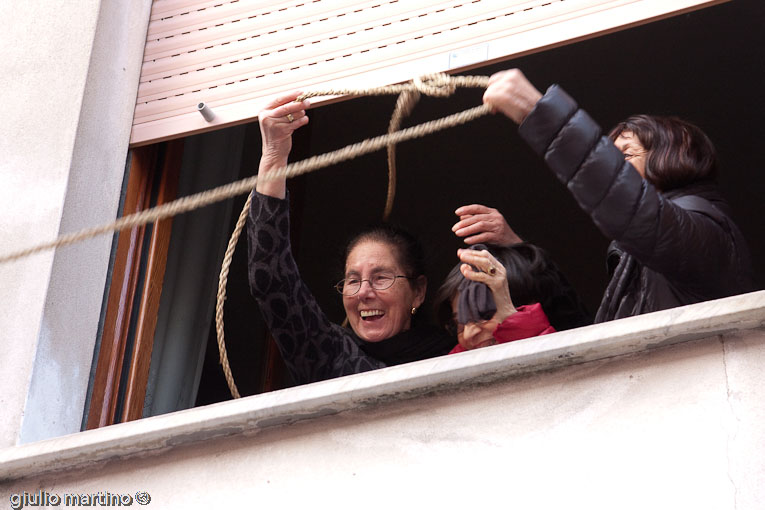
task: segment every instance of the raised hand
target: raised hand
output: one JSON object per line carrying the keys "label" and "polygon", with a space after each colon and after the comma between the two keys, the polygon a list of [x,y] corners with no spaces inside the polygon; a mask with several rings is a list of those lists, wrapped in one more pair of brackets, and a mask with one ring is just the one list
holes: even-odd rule
{"label": "raised hand", "polygon": [[[310,105],[308,100],[298,103],[294,101],[302,92],[295,91],[277,97],[266,106],[259,114],[259,122],[262,139],[262,151],[258,176],[265,176],[271,171],[287,166],[288,157],[292,147],[292,133],[297,129],[307,124],[309,119],[305,111]],[[263,194],[283,199],[286,195],[286,179],[282,178],[275,180],[257,180],[256,191]]]}
{"label": "raised hand", "polygon": [[532,110],[542,95],[528,80],[520,70],[512,69],[496,73],[490,77],[489,83],[483,97],[483,102],[491,107],[494,112],[500,111],[519,125]]}
{"label": "raised hand", "polygon": [[[517,311],[513,304],[509,291],[506,269],[493,255],[486,250],[458,249],[458,256],[463,263],[459,268],[465,278],[487,285],[491,291],[497,310],[493,319],[500,323],[509,316]],[[479,270],[474,270],[473,266]]]}
{"label": "raised hand", "polygon": [[459,237],[463,237],[466,244],[472,245],[480,243],[506,247],[523,242],[507,223],[505,219],[497,209],[478,204],[473,204],[459,207],[454,213],[459,217],[459,221],[452,227],[452,231]]}

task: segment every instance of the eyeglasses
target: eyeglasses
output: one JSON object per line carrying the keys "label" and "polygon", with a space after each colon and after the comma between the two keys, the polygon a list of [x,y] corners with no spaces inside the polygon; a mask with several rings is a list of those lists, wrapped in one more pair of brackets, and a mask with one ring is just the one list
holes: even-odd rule
{"label": "eyeglasses", "polygon": [[371,288],[378,291],[385,290],[391,287],[398,278],[403,278],[410,279],[412,278],[404,275],[396,275],[392,273],[383,272],[372,275],[369,279],[361,279],[353,277],[344,279],[338,282],[335,286],[336,290],[341,294],[345,296],[353,296],[359,292],[364,281],[369,282]]}

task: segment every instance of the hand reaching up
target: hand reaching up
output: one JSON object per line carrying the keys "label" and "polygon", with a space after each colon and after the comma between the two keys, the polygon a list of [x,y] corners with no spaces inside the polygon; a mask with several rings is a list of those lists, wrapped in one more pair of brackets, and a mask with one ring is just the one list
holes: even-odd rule
{"label": "hand reaching up", "polygon": [[[288,157],[292,147],[292,132],[308,123],[308,117],[305,111],[310,105],[307,100],[299,103],[294,101],[302,92],[296,91],[278,97],[265,106],[267,107],[259,113],[259,122],[262,138],[262,151],[258,176],[265,176],[271,171],[287,166]],[[256,181],[256,192],[282,199],[286,196],[286,179]]]}
{"label": "hand reaching up", "polygon": [[459,221],[452,227],[452,231],[459,237],[463,237],[466,244],[472,245],[480,243],[506,247],[519,243],[524,242],[512,229],[498,210],[478,204],[473,204],[459,207],[454,213],[459,217]]}

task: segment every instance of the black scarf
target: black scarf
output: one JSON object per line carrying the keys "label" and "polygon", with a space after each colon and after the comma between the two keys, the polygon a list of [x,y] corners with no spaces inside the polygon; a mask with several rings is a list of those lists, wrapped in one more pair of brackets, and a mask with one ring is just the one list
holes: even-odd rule
{"label": "black scarf", "polygon": [[637,315],[641,313],[646,297],[644,292],[639,292],[634,289],[638,283],[641,271],[633,256],[623,251],[615,241],[609,245],[607,264],[610,280],[596,315],[595,323],[600,323],[627,316]]}
{"label": "black scarf", "polygon": [[378,342],[369,342],[356,337],[357,343],[364,352],[390,366],[426,359],[446,354],[454,347],[456,341],[444,331],[434,326],[428,325],[420,325]]}
{"label": "black scarf", "polygon": [[[622,249],[616,241],[612,241],[608,248],[607,267],[610,280],[596,315],[595,324],[625,317],[638,315],[647,312],[646,303],[648,294],[646,277],[644,267],[630,254]],[[660,193],[665,198],[686,209],[700,211],[704,211],[707,215],[718,219],[721,224],[727,224],[726,219],[730,214],[729,207],[721,198],[716,184],[712,182],[701,182],[685,187]],[[687,197],[696,197],[696,202],[682,202]],[[706,205],[698,206],[699,198]]]}

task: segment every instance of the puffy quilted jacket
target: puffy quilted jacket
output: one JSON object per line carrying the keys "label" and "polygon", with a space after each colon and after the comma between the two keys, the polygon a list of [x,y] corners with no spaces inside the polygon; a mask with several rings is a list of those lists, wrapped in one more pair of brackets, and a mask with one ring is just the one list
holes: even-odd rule
{"label": "puffy quilted jacket", "polygon": [[584,211],[588,213],[604,235],[613,241],[609,249],[608,266],[611,279],[596,316],[596,323],[755,290],[748,247],[740,231],[730,218],[729,209],[713,183],[702,183],[664,193],[642,178],[584,110],[558,86],[553,84],[519,128],[520,135],[543,159],[570,191]]}

